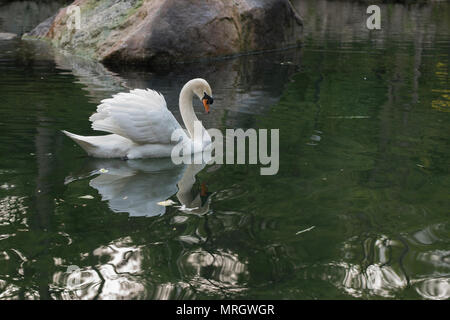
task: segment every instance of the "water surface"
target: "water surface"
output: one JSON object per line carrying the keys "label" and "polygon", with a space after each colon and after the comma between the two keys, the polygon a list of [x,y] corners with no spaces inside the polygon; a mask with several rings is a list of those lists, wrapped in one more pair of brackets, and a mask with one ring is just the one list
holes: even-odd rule
{"label": "water surface", "polygon": [[[355,298],[446,299],[450,297],[449,147],[450,103],[449,67],[450,53],[450,5],[442,2],[431,5],[382,5],[382,31],[365,30],[365,7],[355,3],[328,1],[293,1],[306,22],[303,47],[287,51],[177,67],[161,73],[129,68],[111,71],[98,64],[50,50],[45,44],[16,40],[0,42],[0,299],[217,299],[230,298],[275,299],[351,299]],[[64,129],[81,134],[92,134],[88,120],[100,100],[128,88],[151,88],[161,91],[178,119],[177,96],[184,82],[198,76],[210,81],[215,98],[211,115],[198,115],[209,128],[280,128],[280,170],[276,176],[260,176],[260,165],[175,166],[168,160],[126,161],[91,159],[59,130]],[[156,202],[171,199],[176,205],[164,207]]]}

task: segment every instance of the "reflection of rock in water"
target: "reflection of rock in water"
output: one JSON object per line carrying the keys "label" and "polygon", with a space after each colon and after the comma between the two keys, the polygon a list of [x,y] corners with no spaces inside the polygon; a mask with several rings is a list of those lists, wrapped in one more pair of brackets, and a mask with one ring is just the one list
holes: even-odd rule
{"label": "reflection of rock in water", "polygon": [[110,71],[100,63],[95,61],[72,55],[62,52],[52,48],[48,48],[54,52],[54,59],[58,68],[71,71],[74,76],[78,79],[80,83],[84,85],[84,89],[89,92],[90,100],[93,103],[97,103],[99,104],[102,99],[109,97],[113,94],[123,91],[128,91],[125,81],[118,75]]}
{"label": "reflection of rock in water", "polygon": [[52,55],[58,68],[69,71],[75,76],[88,92],[92,103],[99,104],[101,100],[107,98],[116,93],[126,91],[133,88],[150,88],[161,92],[167,101],[168,107],[174,114],[177,120],[181,122],[178,106],[179,93],[183,85],[193,78],[202,77],[210,83],[215,100],[209,115],[203,113],[200,101],[194,101],[194,106],[201,120],[205,122],[206,128],[241,127],[248,127],[252,125],[253,118],[245,114],[259,114],[276,104],[291,76],[297,71],[300,58],[300,49],[295,49],[249,56],[198,63],[176,65],[169,70],[161,70],[156,73],[147,70],[119,69],[112,72],[100,63],[82,58],[58,51],[39,41],[26,41],[39,54]]}
{"label": "reflection of rock in water", "polygon": [[[211,113],[207,115],[203,114],[199,100],[194,102],[194,107],[197,111],[200,120],[205,123],[206,128],[241,127],[248,127],[253,125],[247,121],[254,121],[252,117],[245,116],[249,114],[261,114],[277,103],[284,89],[285,84],[298,68],[300,49],[291,50],[255,55],[243,56],[238,58],[181,65],[177,65],[166,72],[153,73],[128,69],[116,71],[127,80],[127,85],[132,88],[152,88],[163,93],[170,109],[178,120],[180,119],[178,104],[179,93],[183,85],[192,78],[202,77],[208,81],[213,89],[214,103],[211,107]],[[286,60],[294,63],[286,65],[281,65]]]}

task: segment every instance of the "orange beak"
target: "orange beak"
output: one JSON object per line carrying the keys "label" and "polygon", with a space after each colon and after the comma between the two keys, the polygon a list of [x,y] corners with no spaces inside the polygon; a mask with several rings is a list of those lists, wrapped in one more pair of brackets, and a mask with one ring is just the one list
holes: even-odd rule
{"label": "orange beak", "polygon": [[206,113],[209,113],[210,109],[210,105],[208,104],[208,100],[206,99],[202,99],[202,100]]}

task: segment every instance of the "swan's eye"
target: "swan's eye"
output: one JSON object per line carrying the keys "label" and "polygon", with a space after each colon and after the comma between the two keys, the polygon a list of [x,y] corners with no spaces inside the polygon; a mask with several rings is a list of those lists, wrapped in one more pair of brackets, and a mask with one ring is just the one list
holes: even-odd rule
{"label": "swan's eye", "polygon": [[207,92],[204,92],[204,96],[203,96],[202,100],[206,100],[207,104],[213,104],[213,100],[214,101],[212,97],[211,97],[207,94],[205,93]]}

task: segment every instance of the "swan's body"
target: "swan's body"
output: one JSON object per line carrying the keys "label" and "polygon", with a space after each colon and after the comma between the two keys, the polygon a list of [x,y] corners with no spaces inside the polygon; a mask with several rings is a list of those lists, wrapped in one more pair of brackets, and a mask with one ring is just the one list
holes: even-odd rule
{"label": "swan's body", "polygon": [[201,135],[194,136],[194,123],[198,120],[193,109],[192,99],[195,95],[202,99],[205,109],[209,112],[209,105],[213,100],[210,86],[205,80],[197,78],[187,82],[180,92],[179,103],[180,112],[187,131],[183,130],[173,115],[168,109],[164,97],[158,92],[151,90],[135,89],[127,93],[120,93],[109,99],[102,100],[95,113],[89,119],[92,123],[92,129],[100,131],[108,132],[112,134],[100,136],[81,136],[66,131],[62,131],[77,143],[91,156],[98,158],[122,158],[129,159],[170,157],[173,148],[180,140],[172,141],[172,133],[180,128],[182,144],[191,144],[190,150],[203,150],[211,143],[211,139],[203,125]]}

